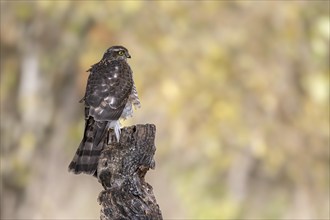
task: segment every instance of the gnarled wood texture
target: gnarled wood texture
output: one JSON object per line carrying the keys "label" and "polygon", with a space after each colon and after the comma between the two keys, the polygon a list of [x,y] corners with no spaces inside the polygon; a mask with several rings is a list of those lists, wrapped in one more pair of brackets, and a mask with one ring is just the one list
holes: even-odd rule
{"label": "gnarled wood texture", "polygon": [[153,194],[152,187],[146,182],[144,178],[147,171],[155,167],[155,163],[153,157],[156,149],[154,144],[156,127],[150,123],[145,125],[136,125],[129,127],[123,128],[119,142],[118,143],[112,130],[109,134],[109,140],[107,146],[106,144],[99,159],[98,172],[98,179],[105,189],[100,193],[98,201],[101,205],[101,220],[144,219],[160,220],[162,217],[160,209]]}

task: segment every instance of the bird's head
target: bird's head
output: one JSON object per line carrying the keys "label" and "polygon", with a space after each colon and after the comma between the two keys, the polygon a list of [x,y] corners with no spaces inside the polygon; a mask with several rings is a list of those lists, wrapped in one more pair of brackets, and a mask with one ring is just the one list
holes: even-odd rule
{"label": "bird's head", "polygon": [[121,59],[126,60],[127,58],[131,58],[131,57],[128,51],[125,47],[121,46],[112,46],[105,52],[103,58],[101,59],[112,60],[117,60]]}

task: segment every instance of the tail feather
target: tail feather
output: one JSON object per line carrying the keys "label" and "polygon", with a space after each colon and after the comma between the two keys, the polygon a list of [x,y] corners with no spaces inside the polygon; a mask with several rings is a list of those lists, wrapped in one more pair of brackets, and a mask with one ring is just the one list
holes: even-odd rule
{"label": "tail feather", "polygon": [[101,121],[95,121],[93,117],[89,117],[86,121],[85,129],[83,138],[80,144],[72,161],[69,166],[69,171],[70,171],[76,174],[83,173],[94,175],[97,169],[99,157],[101,153],[103,146],[104,139],[107,129],[107,123],[109,123],[105,121],[99,122]]}

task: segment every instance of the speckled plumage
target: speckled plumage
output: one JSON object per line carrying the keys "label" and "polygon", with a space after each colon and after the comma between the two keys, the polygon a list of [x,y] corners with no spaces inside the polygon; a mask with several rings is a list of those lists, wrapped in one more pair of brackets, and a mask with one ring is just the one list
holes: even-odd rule
{"label": "speckled plumage", "polygon": [[113,46],[106,51],[101,61],[95,64],[88,70],[90,73],[87,84],[85,96],[81,101],[85,103],[85,119],[86,121],[84,135],[75,156],[69,166],[69,170],[77,174],[80,173],[95,174],[97,167],[99,157],[103,147],[103,141],[109,128],[115,130],[117,141],[119,141],[120,135],[120,127],[119,118],[125,119],[133,115],[132,104],[136,107],[140,107],[140,103],[134,83],[131,69],[126,60],[130,56],[126,48],[119,46]]}

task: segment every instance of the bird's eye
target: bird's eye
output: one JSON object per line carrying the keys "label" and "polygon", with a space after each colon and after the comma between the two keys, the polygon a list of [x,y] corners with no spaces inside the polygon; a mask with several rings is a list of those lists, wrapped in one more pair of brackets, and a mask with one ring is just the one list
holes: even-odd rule
{"label": "bird's eye", "polygon": [[122,56],[123,54],[124,56],[124,51],[119,51],[118,54]]}

